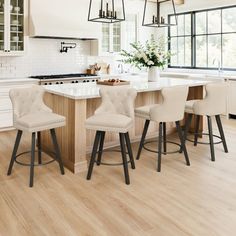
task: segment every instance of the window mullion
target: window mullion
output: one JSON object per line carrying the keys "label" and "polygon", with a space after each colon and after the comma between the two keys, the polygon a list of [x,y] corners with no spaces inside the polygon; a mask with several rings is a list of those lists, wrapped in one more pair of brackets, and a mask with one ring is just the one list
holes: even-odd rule
{"label": "window mullion", "polygon": [[191,51],[192,55],[191,56],[191,65],[194,69],[196,66],[196,21],[195,19],[196,15],[194,11],[191,15],[191,48],[192,46]]}

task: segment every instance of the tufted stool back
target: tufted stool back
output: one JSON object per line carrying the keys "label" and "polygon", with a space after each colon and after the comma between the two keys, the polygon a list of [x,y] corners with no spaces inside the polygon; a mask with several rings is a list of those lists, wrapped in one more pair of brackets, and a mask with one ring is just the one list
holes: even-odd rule
{"label": "tufted stool back", "polygon": [[137,93],[135,89],[127,87],[113,87],[105,88],[105,87],[100,89],[100,94],[102,98],[102,102],[100,107],[95,111],[95,114],[108,113],[117,114],[121,114],[129,117],[133,119],[134,119],[134,102],[137,95]]}
{"label": "tufted stool back", "polygon": [[43,101],[44,90],[41,86],[35,85],[33,85],[30,90],[29,88],[12,89],[9,94],[13,105],[14,119],[14,120],[28,114],[38,112],[51,112],[51,109],[46,106]]}
{"label": "tufted stool back", "polygon": [[159,122],[168,122],[179,121],[183,119],[184,115],[185,104],[187,99],[188,91],[188,87],[186,86],[176,86],[178,87],[167,88],[163,88],[161,91],[163,102],[159,105],[155,106],[150,109],[150,114],[151,120]]}
{"label": "tufted stool back", "polygon": [[206,92],[206,97],[202,100],[196,101],[193,106],[194,114],[201,115],[206,115],[210,116],[223,114],[226,113],[227,107],[227,84],[225,83],[219,82],[221,83],[211,83],[207,84],[205,88]]}

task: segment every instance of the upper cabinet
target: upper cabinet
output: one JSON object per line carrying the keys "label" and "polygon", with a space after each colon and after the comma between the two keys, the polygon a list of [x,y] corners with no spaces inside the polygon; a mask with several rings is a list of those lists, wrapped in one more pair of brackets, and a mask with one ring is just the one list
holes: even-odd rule
{"label": "upper cabinet", "polygon": [[60,0],[30,0],[30,18],[29,24],[30,36],[35,37],[53,37],[70,38],[93,39],[98,39],[101,35],[101,24],[94,23],[88,21],[89,0],[66,0],[68,1]]}
{"label": "upper cabinet", "polygon": [[126,19],[127,20],[122,22],[111,24],[105,24],[107,23],[102,24],[102,35],[100,39],[99,40],[92,43],[92,55],[107,56],[112,54],[116,54],[120,53],[122,49],[127,50],[131,49],[130,48],[130,43],[132,43],[137,42],[138,38],[138,14],[127,14]]}
{"label": "upper cabinet", "polygon": [[26,5],[26,1],[22,0],[0,0],[0,56],[19,56],[24,54],[25,46],[25,37],[26,33],[25,28],[26,17],[25,10],[27,6]]}

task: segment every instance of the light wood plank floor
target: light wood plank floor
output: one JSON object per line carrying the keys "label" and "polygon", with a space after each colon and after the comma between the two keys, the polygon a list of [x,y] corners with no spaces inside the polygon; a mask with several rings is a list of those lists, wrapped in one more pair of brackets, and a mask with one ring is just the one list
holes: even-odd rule
{"label": "light wood plank floor", "polygon": [[[91,182],[85,180],[85,174],[74,175],[67,170],[65,176],[61,176],[56,162],[48,166],[35,168],[35,183],[34,188],[28,188],[29,169],[15,164],[12,176],[7,177],[6,173],[15,137],[15,131],[0,133],[0,236],[23,236],[28,235],[33,236],[56,235],[63,236],[92,235],[96,236],[104,235],[111,236],[120,235],[124,236],[128,235],[183,236],[191,235],[198,236],[236,236],[236,121],[232,120],[228,121],[224,120],[224,126],[230,153],[225,154],[221,145],[216,146],[216,163],[211,163],[209,146],[200,145],[194,148],[191,143],[187,145],[191,162],[191,168],[185,165],[183,156],[179,154],[165,156],[162,161],[162,173],[156,173],[156,159],[155,154],[144,151],[140,161],[136,161],[136,170],[130,170],[131,185],[127,187],[124,183],[123,171],[122,167],[109,167],[105,166],[95,167]],[[120,153],[105,153],[104,158],[120,160]],[[25,136],[21,147],[21,151],[29,148],[29,140]],[[135,155],[138,144],[133,144]]]}

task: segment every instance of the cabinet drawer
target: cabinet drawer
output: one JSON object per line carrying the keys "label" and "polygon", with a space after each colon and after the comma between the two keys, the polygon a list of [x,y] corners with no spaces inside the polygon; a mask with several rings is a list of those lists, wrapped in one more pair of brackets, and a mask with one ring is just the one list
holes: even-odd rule
{"label": "cabinet drawer", "polygon": [[0,128],[4,128],[13,126],[13,112],[11,111],[1,111],[0,114]]}
{"label": "cabinet drawer", "polygon": [[12,110],[12,104],[10,98],[6,96],[0,96],[0,112],[3,111],[8,110]]}
{"label": "cabinet drawer", "polygon": [[33,85],[31,84],[21,84],[23,85],[17,84],[11,84],[13,85],[8,86],[10,85],[4,86],[0,86],[0,96],[9,96],[9,92],[11,89],[20,88],[25,88],[30,87]]}

